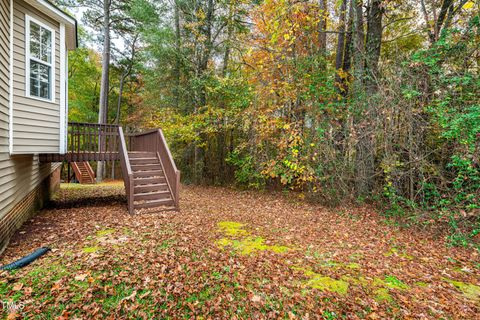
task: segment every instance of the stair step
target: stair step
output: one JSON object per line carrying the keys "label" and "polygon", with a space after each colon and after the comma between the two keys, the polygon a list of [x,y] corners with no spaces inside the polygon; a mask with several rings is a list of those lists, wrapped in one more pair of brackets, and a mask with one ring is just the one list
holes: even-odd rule
{"label": "stair step", "polygon": [[165,183],[152,183],[154,184],[150,184],[140,185],[134,186],[134,194],[144,193],[148,192],[159,191],[168,191],[168,185]]}
{"label": "stair step", "polygon": [[72,166],[74,169],[75,175],[78,181],[83,184],[90,184],[95,183],[94,176],[92,178],[92,174],[90,164],[87,162],[82,161],[80,162],[74,162],[73,161]]}
{"label": "stair step", "polygon": [[157,154],[154,152],[129,152],[128,154],[130,159],[139,158],[157,158]]}
{"label": "stair step", "polygon": [[165,176],[163,172],[164,171],[155,170],[151,170],[149,171],[134,171],[133,173],[134,179],[137,178],[156,177],[163,177]]}
{"label": "stair step", "polygon": [[169,190],[165,190],[163,191],[159,191],[142,193],[138,193],[134,194],[134,201],[152,200],[171,199],[172,199],[171,195]]}
{"label": "stair step", "polygon": [[129,161],[132,166],[135,165],[140,165],[144,164],[148,165],[149,164],[158,164],[158,158],[154,157],[145,157],[141,158],[129,158]]}
{"label": "stair step", "polygon": [[138,178],[134,177],[134,184],[135,186],[140,185],[150,184],[161,183],[166,183],[166,181],[165,177],[154,177],[142,178]]}
{"label": "stair step", "polygon": [[135,203],[134,206],[135,209],[150,208],[165,206],[172,206],[175,204],[174,203],[173,199],[162,199],[160,200],[155,200],[147,201],[140,203]]}
{"label": "stair step", "polygon": [[131,167],[134,172],[137,171],[143,171],[158,170],[162,170],[160,163],[155,163],[153,164],[131,164]]}

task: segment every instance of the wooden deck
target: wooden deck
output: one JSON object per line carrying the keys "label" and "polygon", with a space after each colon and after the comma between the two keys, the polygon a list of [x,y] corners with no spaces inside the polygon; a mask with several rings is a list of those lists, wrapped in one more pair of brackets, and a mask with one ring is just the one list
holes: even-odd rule
{"label": "wooden deck", "polygon": [[82,123],[70,122],[68,128],[68,148],[65,154],[55,153],[39,154],[40,162],[65,162],[106,161],[120,161],[128,204],[128,211],[131,213],[148,208],[161,208],[161,210],[179,210],[180,171],[177,169],[161,129],[156,129],[141,133],[124,136],[122,128],[115,125]]}
{"label": "wooden deck", "polygon": [[116,161],[120,160],[119,152],[105,152],[101,153],[93,152],[69,152],[65,154],[42,154],[39,156],[41,162],[64,162],[62,161],[71,162],[96,161]]}

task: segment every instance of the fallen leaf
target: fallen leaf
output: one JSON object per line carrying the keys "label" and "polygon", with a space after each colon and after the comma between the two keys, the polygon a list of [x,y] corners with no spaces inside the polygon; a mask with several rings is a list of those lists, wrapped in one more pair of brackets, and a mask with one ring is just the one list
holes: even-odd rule
{"label": "fallen leaf", "polygon": [[136,296],[137,295],[137,291],[135,289],[129,296],[125,297],[122,299],[123,301],[128,300],[134,301],[133,300]]}
{"label": "fallen leaf", "polygon": [[87,278],[88,274],[86,273],[84,274],[82,274],[76,275],[74,279],[78,281],[83,281]]}
{"label": "fallen leaf", "polygon": [[20,315],[18,313],[14,312],[10,313],[9,313],[7,317],[8,320],[11,320],[20,318]]}
{"label": "fallen leaf", "polygon": [[23,283],[19,282],[17,282],[13,287],[12,289],[15,291],[18,291],[22,289],[24,285]]}

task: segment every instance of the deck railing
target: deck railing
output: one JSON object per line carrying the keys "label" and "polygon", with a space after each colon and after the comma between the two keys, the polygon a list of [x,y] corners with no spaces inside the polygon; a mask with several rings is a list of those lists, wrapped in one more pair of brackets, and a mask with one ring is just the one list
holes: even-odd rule
{"label": "deck railing", "polygon": [[119,141],[118,137],[119,133],[118,126],[110,124],[94,124],[88,123],[70,122],[68,128],[68,153],[78,154],[77,161],[85,161],[90,160],[105,161],[118,160]]}
{"label": "deck railing", "polygon": [[122,127],[118,127],[119,147],[119,155],[122,172],[125,188],[128,205],[128,209],[129,213],[134,214],[134,185],[133,174],[130,163],[128,155],[128,151],[125,138],[123,132]]}
{"label": "deck railing", "polygon": [[40,154],[40,160],[43,162],[57,162],[66,161],[71,162],[94,161],[108,161],[119,160],[119,149],[118,126],[110,124],[100,124],[73,122],[69,122],[67,139],[67,149],[65,154],[56,153]]}
{"label": "deck railing", "polygon": [[129,138],[130,151],[143,151],[156,153],[162,165],[168,185],[173,196],[176,209],[179,209],[180,174],[180,172],[177,168],[173,159],[162,131],[161,128],[149,131],[130,135]]}

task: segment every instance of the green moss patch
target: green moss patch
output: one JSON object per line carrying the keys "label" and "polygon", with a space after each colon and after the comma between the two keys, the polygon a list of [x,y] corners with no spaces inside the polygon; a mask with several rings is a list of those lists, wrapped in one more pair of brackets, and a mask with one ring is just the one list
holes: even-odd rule
{"label": "green moss patch", "polygon": [[385,258],[386,257],[395,256],[410,260],[412,260],[415,258],[404,251],[403,250],[401,251],[396,248],[397,247],[392,247],[388,252],[384,253]]}
{"label": "green moss patch", "polygon": [[389,292],[389,290],[385,288],[379,288],[374,291],[375,296],[374,299],[378,302],[393,302],[393,299]]}
{"label": "green moss patch", "polygon": [[343,279],[339,280],[320,274],[314,272],[308,269],[299,267],[293,267],[293,269],[303,271],[304,275],[309,278],[309,279],[304,282],[305,285],[312,288],[321,290],[326,291],[337,293],[341,295],[346,295],[348,291],[349,283]]}
{"label": "green moss patch", "polygon": [[257,236],[251,236],[249,232],[244,229],[245,225],[239,222],[223,221],[217,224],[220,232],[227,236],[216,241],[216,244],[221,248],[231,247],[236,252],[243,255],[247,255],[262,251],[269,251],[277,253],[283,253],[291,249],[287,246],[273,245],[267,245],[264,238]]}
{"label": "green moss patch", "polygon": [[97,231],[96,235],[98,236],[96,237],[104,237],[111,234],[115,233],[116,230],[114,229],[105,229]]}
{"label": "green moss patch", "polygon": [[384,279],[376,278],[374,280],[374,285],[377,286],[384,287],[392,289],[405,290],[409,290],[410,288],[409,286],[394,276],[392,276],[386,275]]}
{"label": "green moss patch", "polygon": [[347,267],[349,269],[360,269],[360,264],[356,263],[349,263],[344,266]]}
{"label": "green moss patch", "polygon": [[[347,294],[350,285],[361,287],[372,293],[374,299],[378,302],[386,302],[390,303],[394,301],[393,297],[390,295],[391,290],[409,290],[411,287],[394,276],[387,275],[383,278],[368,279],[362,276],[353,276],[345,275],[340,277],[340,279],[336,279],[314,272],[308,267],[293,266],[292,269],[302,271],[308,279],[303,283],[307,286],[325,291],[335,292],[343,295]],[[357,269],[361,266],[357,264],[339,264],[342,268]]]}
{"label": "green moss patch", "polygon": [[369,283],[369,281],[365,278],[361,276],[357,278],[355,277],[346,276],[342,276],[341,279],[355,285],[364,287],[368,287]]}
{"label": "green moss patch", "polygon": [[319,263],[319,266],[323,268],[339,269],[348,270],[346,269],[353,270],[357,270],[361,268],[361,264],[353,262],[348,263],[344,263],[331,260],[327,260]]}
{"label": "green moss patch", "polygon": [[428,287],[428,283],[426,283],[421,281],[417,281],[419,282],[415,282],[415,285],[419,287],[426,288],[424,287]]}
{"label": "green moss patch", "polygon": [[289,248],[285,246],[271,245],[267,245],[263,242],[266,240],[261,237],[253,237],[249,236],[240,240],[225,238],[220,239],[216,242],[218,246],[222,248],[229,247],[233,248],[233,250],[243,255],[248,255],[253,253],[257,251],[271,251],[277,253],[283,253],[289,250]]}
{"label": "green moss patch", "polygon": [[248,232],[244,229],[245,225],[241,223],[237,222],[227,221],[222,221],[217,224],[219,230],[223,233],[228,236],[236,236],[240,235],[241,236],[248,235]]}
{"label": "green moss patch", "polygon": [[306,282],[307,285],[313,288],[322,290],[323,291],[328,291],[338,293],[342,295],[346,295],[348,290],[348,286],[349,286],[348,282],[341,280],[337,280],[327,276],[316,275]]}
{"label": "green moss patch", "polygon": [[472,300],[476,301],[480,301],[480,286],[475,285],[470,283],[466,283],[459,281],[454,280],[445,278],[441,278],[445,281],[451,284],[457,288],[464,296]]}
{"label": "green moss patch", "polygon": [[82,250],[82,252],[87,253],[95,253],[101,250],[101,247],[97,246],[92,246],[94,247],[84,247]]}

